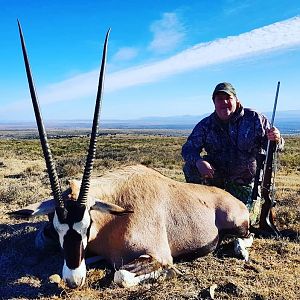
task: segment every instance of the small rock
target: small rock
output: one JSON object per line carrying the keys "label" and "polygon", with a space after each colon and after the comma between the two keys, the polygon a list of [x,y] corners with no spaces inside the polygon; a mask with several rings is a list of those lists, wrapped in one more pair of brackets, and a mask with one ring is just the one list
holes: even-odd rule
{"label": "small rock", "polygon": [[203,299],[215,299],[215,291],[217,288],[218,287],[217,284],[214,284],[212,285],[208,288],[206,288],[199,293],[198,298]]}
{"label": "small rock", "polygon": [[61,279],[60,275],[56,274],[54,274],[49,277],[49,281],[52,283],[57,283],[58,285],[61,281]]}
{"label": "small rock", "polygon": [[209,292],[211,299],[216,299],[214,297],[215,295],[215,291],[217,287],[217,284],[214,284],[209,287]]}

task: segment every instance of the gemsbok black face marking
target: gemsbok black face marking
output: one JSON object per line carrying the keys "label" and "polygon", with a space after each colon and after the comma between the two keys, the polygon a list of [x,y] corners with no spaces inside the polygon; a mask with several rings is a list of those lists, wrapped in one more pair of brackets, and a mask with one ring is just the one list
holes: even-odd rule
{"label": "gemsbok black face marking", "polygon": [[63,270],[63,277],[71,287],[81,286],[84,282],[86,273],[84,258],[84,250],[87,245],[87,234],[91,220],[87,206],[87,201],[90,183],[90,179],[93,167],[96,150],[98,124],[101,105],[106,59],[107,46],[110,30],[107,32],[103,50],[102,60],[99,78],[92,129],[88,153],[79,194],[77,201],[67,207],[63,197],[55,165],[48,142],[47,137],[42,118],[32,76],[20,22],[18,20],[18,25],[27,78],[38,129],[40,140],[44,155],[49,176],[51,186],[56,206],[55,213],[53,221],[54,227],[58,233],[61,246],[64,250],[65,260]]}

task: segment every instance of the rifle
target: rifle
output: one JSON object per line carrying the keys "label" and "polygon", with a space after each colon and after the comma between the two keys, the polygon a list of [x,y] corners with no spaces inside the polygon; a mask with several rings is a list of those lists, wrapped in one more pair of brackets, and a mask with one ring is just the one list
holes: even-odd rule
{"label": "rifle", "polygon": [[[264,165],[261,189],[261,195],[264,201],[262,206],[259,224],[259,229],[267,232],[276,237],[280,237],[280,233],[276,227],[274,223],[274,217],[275,217],[273,209],[276,203],[274,197],[274,190],[275,170],[273,167],[273,161],[275,157],[276,149],[276,142],[268,140],[266,155],[263,164]],[[272,117],[271,122],[271,128],[273,127],[276,109],[279,91],[280,86],[280,82],[278,82],[277,87],[274,105]],[[270,193],[273,193],[271,197]]]}

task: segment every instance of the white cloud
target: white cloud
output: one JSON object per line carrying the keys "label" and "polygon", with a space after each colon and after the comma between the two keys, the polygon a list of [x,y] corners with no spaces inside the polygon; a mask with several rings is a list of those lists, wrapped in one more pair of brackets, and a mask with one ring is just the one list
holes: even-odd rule
{"label": "white cloud", "polygon": [[202,43],[197,45],[167,59],[147,65],[139,66],[110,74],[107,77],[106,89],[110,91],[141,84],[158,81],[163,78],[177,74],[219,63],[236,60],[241,58],[248,57],[281,49],[288,48],[295,46],[300,46],[300,16],[290,19],[244,33],[237,36],[231,36],[206,43]]}
{"label": "white cloud", "polygon": [[[146,65],[141,65],[106,75],[105,88],[105,92],[112,92],[121,89],[157,81],[172,75],[186,72],[219,63],[232,61],[278,50],[300,46],[300,15],[293,18],[241,34],[237,36],[231,36],[206,43],[201,43],[194,46],[167,59]],[[82,74],[64,81],[48,86],[41,91],[40,96],[41,101],[49,103],[79,99],[89,96],[95,96],[99,71],[97,70]],[[2,113],[15,106],[13,102],[9,107],[1,106],[0,111]]]}
{"label": "white cloud", "polygon": [[136,57],[138,53],[138,49],[131,47],[124,47],[120,49],[119,50],[114,56],[113,59],[116,60],[122,61],[126,60],[130,60]]}
{"label": "white cloud", "polygon": [[174,13],[164,13],[162,19],[154,22],[149,29],[153,32],[154,36],[153,40],[150,44],[149,49],[155,52],[160,53],[164,53],[174,49],[184,38],[184,28],[178,19],[177,15]]}

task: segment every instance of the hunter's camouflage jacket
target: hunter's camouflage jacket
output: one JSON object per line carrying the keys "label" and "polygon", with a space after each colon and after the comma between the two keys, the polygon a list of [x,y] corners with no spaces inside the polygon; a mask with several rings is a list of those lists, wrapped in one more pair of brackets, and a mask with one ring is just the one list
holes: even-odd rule
{"label": "hunter's camouflage jacket", "polygon": [[[227,124],[222,123],[215,112],[210,115],[199,122],[195,127],[182,148],[182,157],[187,164],[195,165],[196,161],[201,158],[206,160],[214,167],[215,171],[214,178],[219,179],[226,180],[241,184],[249,184],[253,182],[256,171],[256,158],[267,146],[267,138],[266,134],[271,125],[265,116],[255,111],[248,108],[243,108],[241,104]],[[203,149],[208,154],[199,156]],[[284,142],[282,138],[279,148],[282,148]]]}

